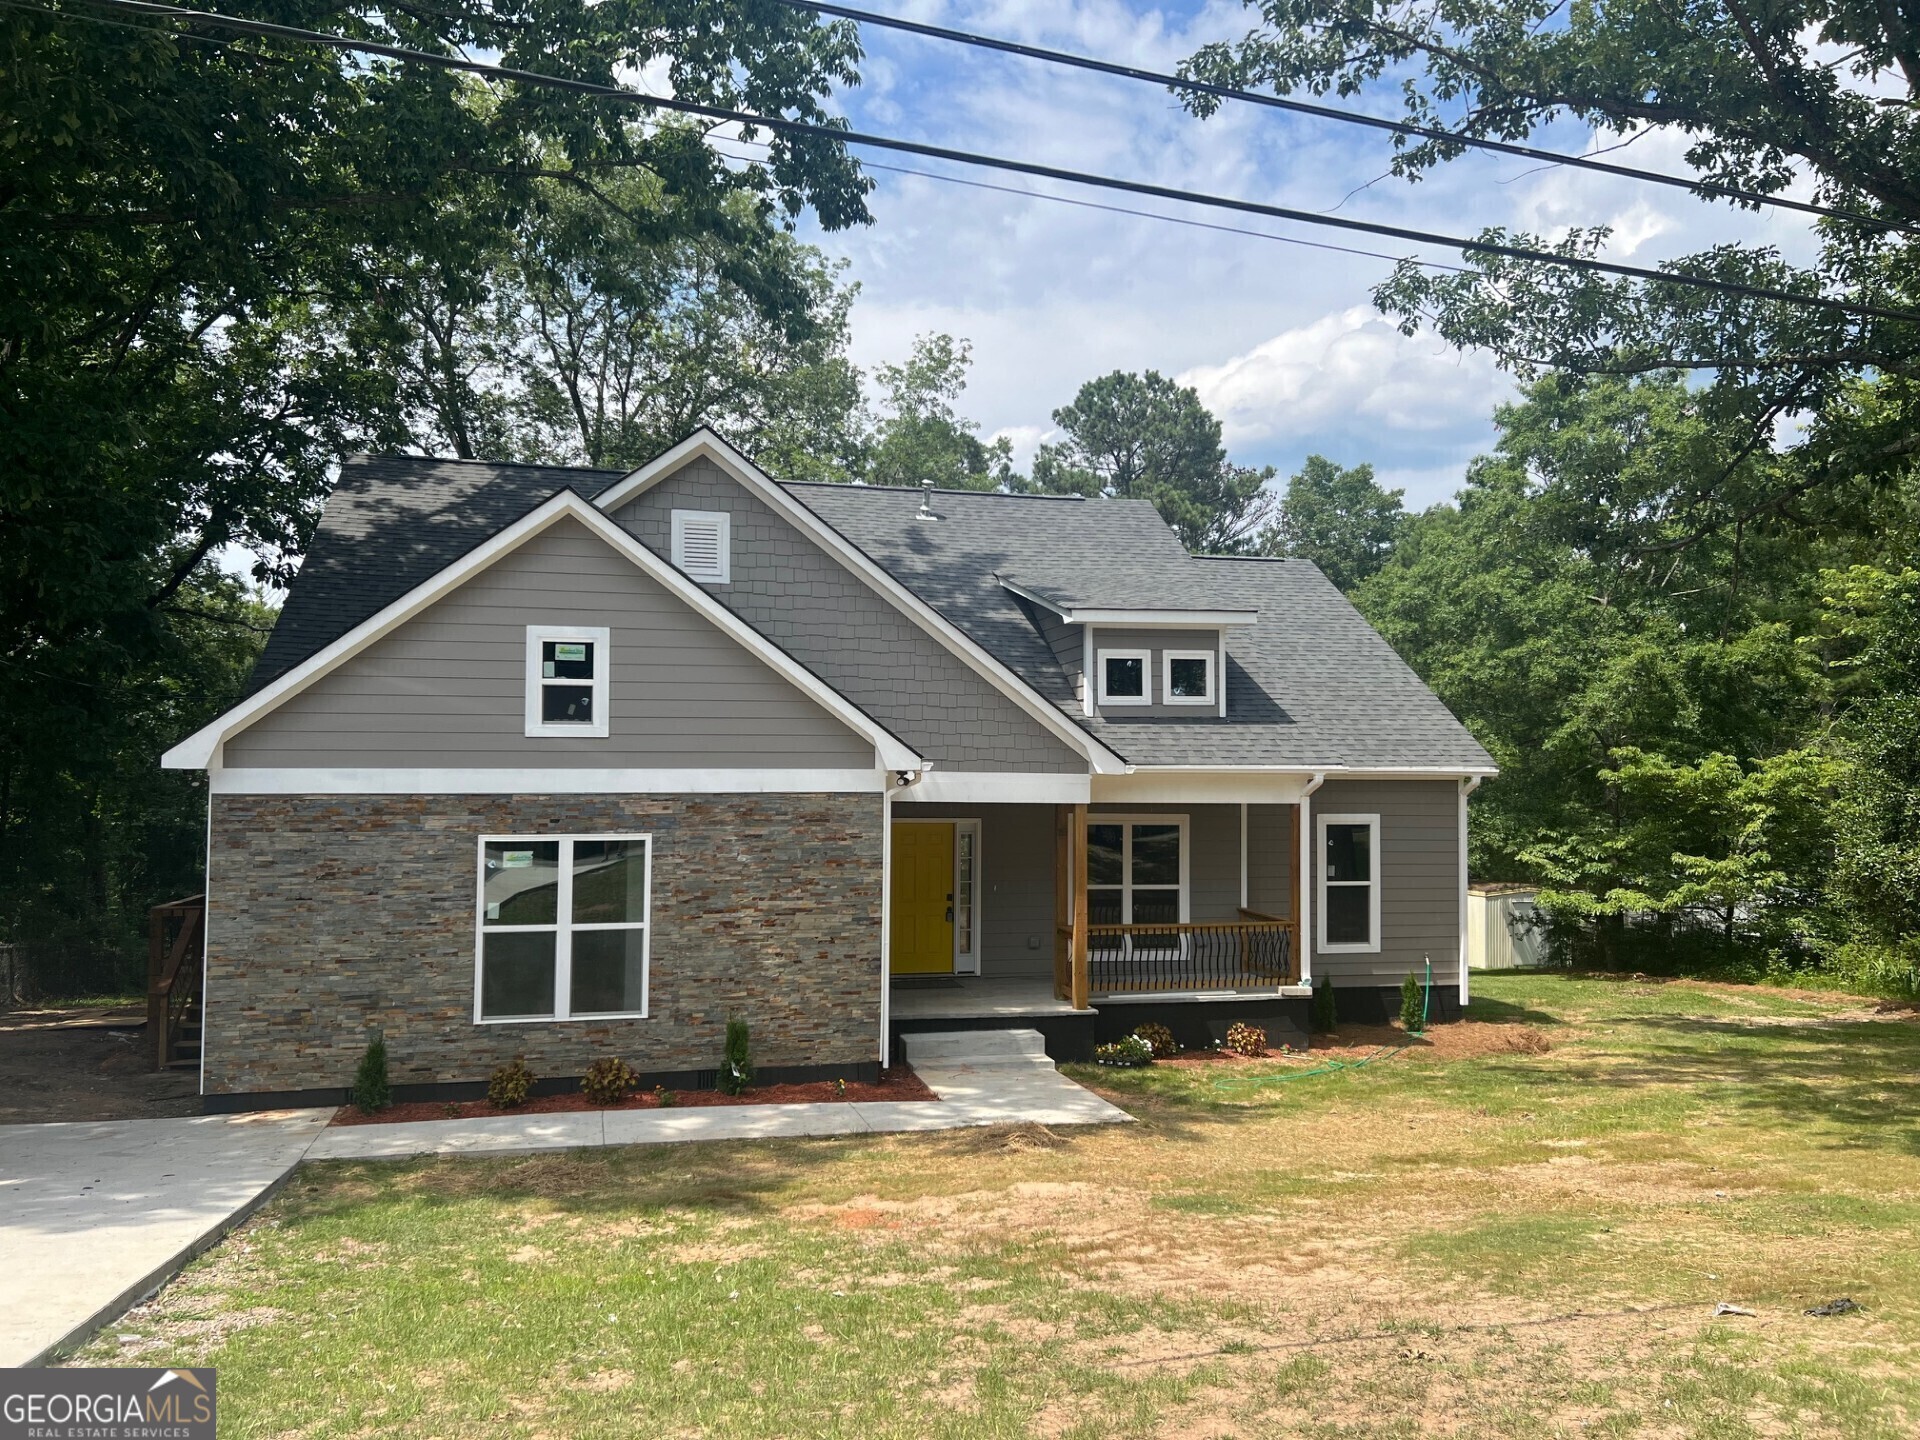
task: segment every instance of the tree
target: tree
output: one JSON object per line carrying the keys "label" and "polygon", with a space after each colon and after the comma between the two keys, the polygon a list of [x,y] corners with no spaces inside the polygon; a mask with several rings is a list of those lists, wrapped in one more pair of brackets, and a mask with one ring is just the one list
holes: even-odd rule
{"label": "tree", "polygon": [[1268,553],[1312,560],[1342,592],[1348,592],[1386,563],[1404,520],[1401,490],[1385,491],[1375,483],[1371,464],[1345,469],[1320,455],[1311,455],[1289,482],[1275,526],[1268,532],[1264,546]]}
{"label": "tree", "polygon": [[1083,384],[1072,403],[1053,412],[1053,422],[1066,433],[1063,441],[1041,446],[1034,463],[1030,487],[1042,492],[1150,500],[1191,551],[1238,554],[1252,547],[1274,504],[1266,488],[1275,471],[1236,466],[1227,459],[1219,423],[1191,387],[1183,387],[1151,370],[1143,375],[1117,371]]}
{"label": "tree", "polygon": [[[208,624],[250,637],[242,601],[222,590],[217,557],[236,548],[254,554],[257,579],[284,579],[304,546],[340,453],[402,440],[411,386],[429,381],[383,367],[379,311],[402,327],[405,275],[427,276],[454,306],[479,304],[504,233],[552,183],[592,196],[607,175],[648,174],[659,182],[662,237],[724,234],[742,202],[766,219],[813,211],[828,228],[864,221],[866,183],[837,143],[772,134],[766,163],[731,166],[685,126],[625,123],[601,101],[549,90],[492,89],[430,69],[355,58],[293,42],[194,32],[186,19],[99,23],[88,11],[20,8],[0,17],[0,262],[9,278],[0,305],[0,933],[14,941],[101,919],[112,883],[75,889],[62,866],[101,850],[70,838],[137,793],[156,806],[198,803],[184,777],[161,777],[173,801],[152,795],[155,751],[180,732],[153,719],[165,675],[205,676],[188,657]],[[311,27],[431,50],[497,53],[506,64],[602,81],[663,61],[676,94],[829,124],[823,96],[856,78],[854,31],[778,6],[521,0],[399,8],[321,0],[297,17]],[[450,442],[480,448],[489,417],[448,412]],[[225,679],[164,717],[179,720],[222,691]]]}
{"label": "tree", "polygon": [[960,417],[953,406],[964,391],[971,360],[971,344],[946,334],[932,333],[917,337],[907,362],[878,366],[875,377],[886,396],[886,414],[874,428],[868,474],[874,484],[918,486],[930,481],[941,488],[984,490],[1006,489],[1012,479],[1010,443],[1004,436],[987,443],[977,437],[978,424]]}

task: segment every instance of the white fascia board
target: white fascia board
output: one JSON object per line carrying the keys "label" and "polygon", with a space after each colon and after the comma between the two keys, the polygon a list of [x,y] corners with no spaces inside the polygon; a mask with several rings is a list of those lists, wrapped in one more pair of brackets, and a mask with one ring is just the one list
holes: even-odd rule
{"label": "white fascia board", "polygon": [[1053,600],[1007,579],[996,577],[1001,587],[1059,616],[1065,623],[1088,625],[1098,624],[1148,628],[1186,629],[1242,626],[1257,623],[1258,610],[1214,610],[1163,608],[1112,608],[1082,607]]}
{"label": "white fascia board", "polygon": [[334,768],[214,767],[208,775],[212,794],[257,795],[505,794],[528,795],[585,794],[633,794],[637,795],[785,793],[886,793],[891,773],[885,769],[671,768],[619,769],[536,767],[517,769],[400,768]]}
{"label": "white fascia board", "polygon": [[937,769],[924,773],[917,784],[898,795],[904,801],[959,804],[1008,803],[1081,804],[1090,803],[1092,777],[1086,773],[1028,772],[973,772]]}
{"label": "white fascia board", "polygon": [[1336,761],[1296,765],[1264,766],[1179,765],[1136,766],[1128,773],[1199,773],[1233,775],[1301,775],[1324,774],[1331,778],[1404,779],[1450,779],[1487,778],[1499,773],[1497,767],[1470,767],[1452,766],[1430,767],[1376,767],[1350,766]]}
{"label": "white fascia board", "polygon": [[710,460],[803,533],[814,539],[881,595],[1064,742],[1087,757],[1094,773],[1124,773],[1128,762],[1062,714],[1012,670],[930,606],[824,520],[785,492],[780,485],[723,438],[703,428],[595,496],[594,504],[609,515],[696,457]]}
{"label": "white fascia board", "polygon": [[916,752],[737,617],[594,506],[570,490],[561,492],[461,557],[163,755],[163,769],[204,769],[213,766],[223,741],[362,651],[510,552],[566,517],[577,520],[854,732],[873,742],[879,768],[917,770],[925,763]]}

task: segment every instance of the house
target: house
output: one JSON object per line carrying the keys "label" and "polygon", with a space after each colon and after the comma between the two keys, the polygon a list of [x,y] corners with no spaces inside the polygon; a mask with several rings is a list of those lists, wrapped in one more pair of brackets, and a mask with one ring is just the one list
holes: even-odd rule
{"label": "house", "polygon": [[1191,556],[1146,502],[780,483],[704,430],[631,474],[411,458],[349,460],[245,699],[164,757],[210,777],[201,1082],[210,1109],[338,1099],[373,1030],[384,1034],[399,1095],[456,1098],[518,1054],[542,1077],[576,1077],[598,1056],[620,1055],[654,1083],[693,1085],[717,1066],[728,1016],[747,1020],[760,1073],[778,1079],[873,1075],[911,1029],[1031,1024],[1060,1058],[1158,1019],[1195,1044],[1244,1017],[1302,1044],[1312,981],[1330,977],[1346,1015],[1378,1017],[1409,970],[1433,978],[1435,1014],[1456,1014],[1465,996],[1466,803],[1491,759],[1309,562]]}

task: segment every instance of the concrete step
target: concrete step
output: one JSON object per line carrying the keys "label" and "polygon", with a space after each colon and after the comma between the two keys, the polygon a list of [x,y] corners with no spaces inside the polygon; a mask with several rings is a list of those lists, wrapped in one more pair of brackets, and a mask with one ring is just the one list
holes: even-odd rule
{"label": "concrete step", "polygon": [[1044,1038],[1039,1031],[1031,1029],[981,1029],[975,1030],[903,1033],[900,1039],[907,1061],[914,1066],[955,1066],[1037,1068],[1054,1069],[1053,1062],[1048,1058]]}

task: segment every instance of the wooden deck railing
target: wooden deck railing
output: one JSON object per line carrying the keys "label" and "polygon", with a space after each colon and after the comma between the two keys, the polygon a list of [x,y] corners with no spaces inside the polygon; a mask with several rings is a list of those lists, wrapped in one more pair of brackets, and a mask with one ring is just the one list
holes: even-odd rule
{"label": "wooden deck railing", "polygon": [[1094,995],[1198,990],[1263,989],[1296,983],[1298,974],[1293,922],[1242,910],[1236,921],[1147,924],[1091,924],[1087,927],[1089,987]]}
{"label": "wooden deck railing", "polygon": [[176,1045],[196,1018],[202,977],[202,940],[206,898],[201,894],[151,908],[148,990],[148,1037],[154,1048],[154,1068],[165,1069],[175,1058]]}

